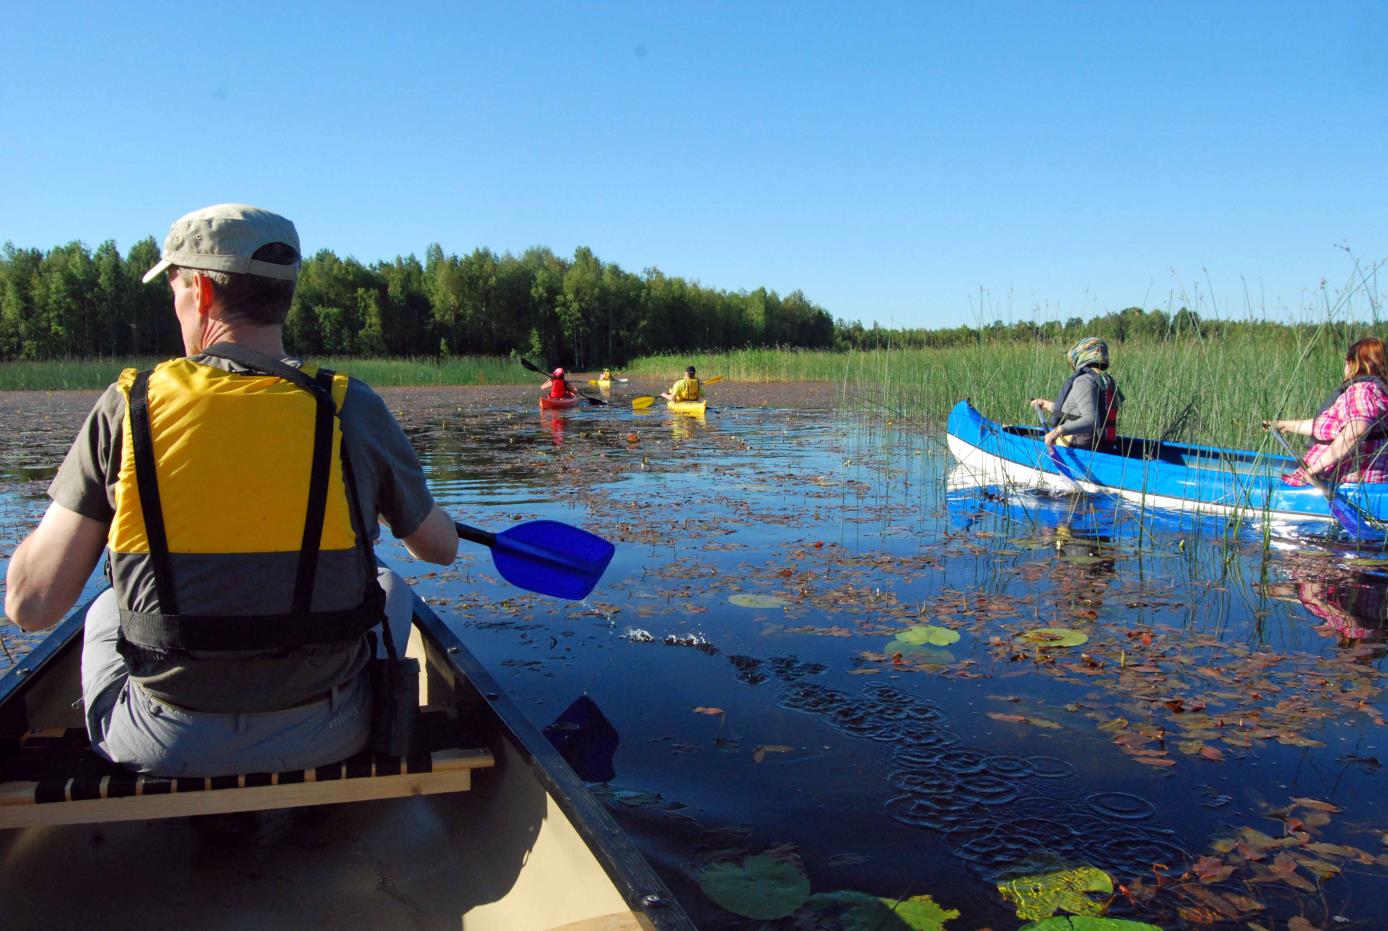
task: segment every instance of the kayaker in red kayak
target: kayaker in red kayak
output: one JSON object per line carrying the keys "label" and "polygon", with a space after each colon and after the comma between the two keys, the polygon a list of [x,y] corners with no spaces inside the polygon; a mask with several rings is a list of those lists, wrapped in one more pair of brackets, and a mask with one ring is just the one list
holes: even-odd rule
{"label": "kayaker in red kayak", "polygon": [[549,389],[549,397],[553,399],[562,399],[575,396],[576,392],[569,385],[565,377],[565,369],[560,367],[553,370],[550,378],[541,386],[542,390]]}
{"label": "kayaker in red kayak", "polygon": [[680,402],[685,401],[698,401],[701,397],[701,382],[696,376],[695,367],[691,365],[686,368],[684,377],[676,381],[668,392],[662,392],[661,397],[668,401]]}

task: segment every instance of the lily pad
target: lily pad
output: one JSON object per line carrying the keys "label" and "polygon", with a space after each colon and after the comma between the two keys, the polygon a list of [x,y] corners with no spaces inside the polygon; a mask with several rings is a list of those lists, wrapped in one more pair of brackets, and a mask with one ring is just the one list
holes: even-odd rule
{"label": "lily pad", "polygon": [[1110,895],[1114,892],[1111,878],[1101,870],[1090,866],[1081,866],[1048,873],[1026,876],[998,883],[997,888],[1004,898],[1014,905],[1019,918],[1031,920],[1050,918],[1057,910],[1083,916],[1097,916],[1107,903],[1088,897],[1086,893],[1096,892]]}
{"label": "lily pad", "polygon": [[936,626],[915,626],[896,634],[896,639],[909,644],[943,646],[947,646],[959,641],[960,635],[957,631],[947,628]]}
{"label": "lily pad", "polygon": [[937,665],[941,666],[955,664],[956,658],[950,651],[926,645],[909,643],[895,639],[886,644],[884,648],[886,655],[890,658],[899,653],[913,664]]}
{"label": "lily pad", "polygon": [[729,596],[729,602],[740,607],[755,608],[778,608],[784,606],[784,600],[775,596],[744,593],[738,593]]}
{"label": "lily pad", "polygon": [[1142,922],[1098,916],[1056,916],[1037,922],[1032,922],[1022,926],[1018,931],[1161,931],[1159,926]]}
{"label": "lily pad", "polygon": [[1044,648],[1051,648],[1070,647],[1082,645],[1088,641],[1088,635],[1080,631],[1067,628],[1039,628],[1028,631],[1022,635],[1022,639]]}
{"label": "lily pad", "polygon": [[943,931],[946,922],[959,916],[959,910],[941,908],[929,895],[915,896],[905,900],[880,898],[856,891],[841,891],[833,893],[812,895],[806,904],[807,908],[822,912],[838,912],[838,927],[844,931],[879,931],[886,928],[908,928],[914,931]]}
{"label": "lily pad", "polygon": [[769,920],[786,917],[801,907],[810,896],[810,883],[803,871],[792,861],[763,854],[744,858],[741,865],[730,862],[715,863],[699,873],[700,887],[706,895],[722,908],[747,918]]}

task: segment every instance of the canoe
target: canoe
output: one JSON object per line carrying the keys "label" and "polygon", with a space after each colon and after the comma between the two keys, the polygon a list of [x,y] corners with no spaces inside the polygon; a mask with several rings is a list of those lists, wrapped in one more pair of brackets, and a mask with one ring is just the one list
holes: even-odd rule
{"label": "canoe", "polygon": [[[1292,486],[1281,482],[1281,475],[1294,469],[1297,463],[1289,457],[1254,451],[1174,443],[1120,436],[1112,451],[1105,452],[1055,447],[1054,459],[1047,453],[1042,427],[1030,425],[1004,425],[982,416],[967,399],[952,408],[947,425],[947,446],[959,462],[998,482],[1058,492],[1109,493],[1146,507],[1222,515],[1238,514],[1275,522],[1335,522],[1325,498],[1314,486]],[[1388,483],[1342,483],[1336,494],[1378,519],[1388,518]]]}
{"label": "canoe", "polygon": [[675,413],[702,415],[706,413],[706,399],[702,399],[695,401],[667,401],[668,410]]}
{"label": "canoe", "polygon": [[576,406],[583,400],[581,396],[575,393],[573,393],[561,398],[554,398],[547,396],[541,396],[539,400],[539,405],[542,410],[556,410],[572,408]]}
{"label": "canoe", "polygon": [[[12,793],[14,765],[23,748],[66,739],[86,742],[81,727],[79,668],[83,611],[76,611],[0,681],[1,822],[28,824],[0,831],[0,912],[7,927],[218,928],[268,927],[534,929],[693,929],[693,924],[670,892],[548,740],[526,718],[444,622],[417,597],[409,654],[421,660],[421,704],[450,727],[441,733],[495,763],[472,772],[469,791],[456,791],[427,782],[441,772],[402,778],[376,757],[364,774],[334,767],[261,777],[256,789],[218,786],[215,781],[123,777],[139,790],[116,792],[114,777],[60,780],[54,801],[18,805]],[[139,803],[175,805],[180,814],[256,809],[251,836],[218,835],[206,820],[131,813]],[[373,765],[390,779],[417,778],[419,783],[388,798],[351,790],[378,781]],[[273,794],[300,793],[299,807],[286,808]],[[239,809],[227,799],[267,792]],[[35,825],[24,812],[56,811]]]}

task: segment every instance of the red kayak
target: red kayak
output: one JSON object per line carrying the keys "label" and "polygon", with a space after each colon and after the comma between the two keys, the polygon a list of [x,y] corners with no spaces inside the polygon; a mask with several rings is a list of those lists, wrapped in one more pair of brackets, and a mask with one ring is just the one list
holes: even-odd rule
{"label": "red kayak", "polygon": [[561,398],[554,398],[546,395],[540,397],[539,402],[541,410],[546,410],[569,409],[579,404],[582,399],[582,397],[575,393],[571,393]]}

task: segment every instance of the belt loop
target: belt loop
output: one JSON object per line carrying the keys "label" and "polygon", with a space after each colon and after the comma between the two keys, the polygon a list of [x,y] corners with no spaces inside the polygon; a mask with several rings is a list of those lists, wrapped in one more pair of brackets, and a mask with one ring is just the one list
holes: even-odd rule
{"label": "belt loop", "polygon": [[340,685],[335,685],[328,691],[328,696],[329,710],[330,714],[336,711],[339,701]]}
{"label": "belt loop", "polygon": [[247,716],[243,713],[237,712],[234,716],[234,729],[237,734],[244,734],[247,730],[248,721]]}

